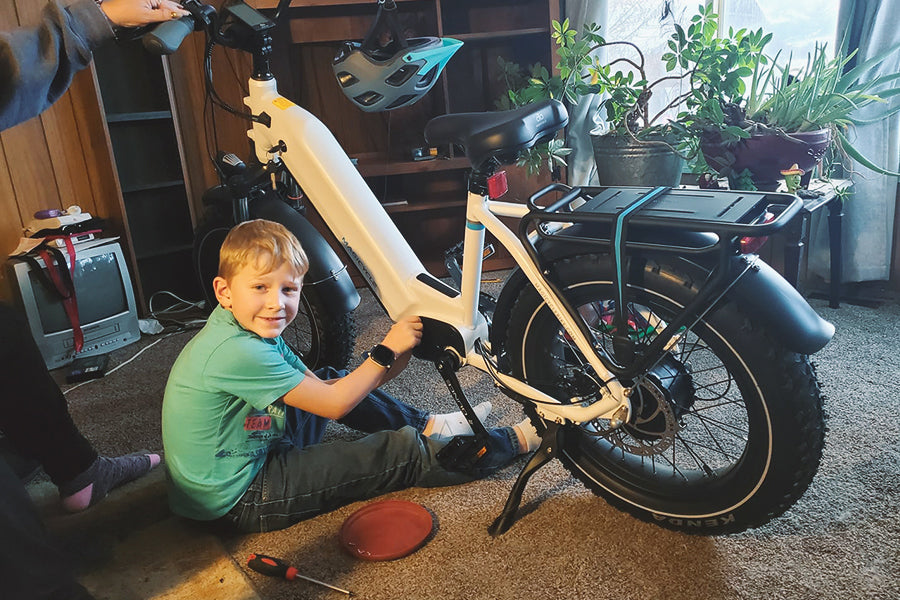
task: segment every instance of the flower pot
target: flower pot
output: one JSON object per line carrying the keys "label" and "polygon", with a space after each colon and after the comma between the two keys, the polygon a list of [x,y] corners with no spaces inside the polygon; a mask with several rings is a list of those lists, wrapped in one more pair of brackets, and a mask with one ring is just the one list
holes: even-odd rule
{"label": "flower pot", "polygon": [[618,136],[591,134],[594,157],[600,186],[664,186],[677,187],[680,183],[682,173],[684,166],[684,159],[673,151],[668,144],[658,141],[646,141],[636,142],[632,139]]}
{"label": "flower pot", "polygon": [[718,138],[708,137],[701,139],[700,147],[707,164],[718,172],[727,174],[731,180],[746,169],[751,172],[753,182],[759,190],[775,190],[781,177],[780,171],[789,168],[795,163],[809,175],[812,168],[817,165],[831,144],[831,129],[822,129],[815,131],[789,134],[789,137],[772,134],[760,134],[729,144],[721,142]]}

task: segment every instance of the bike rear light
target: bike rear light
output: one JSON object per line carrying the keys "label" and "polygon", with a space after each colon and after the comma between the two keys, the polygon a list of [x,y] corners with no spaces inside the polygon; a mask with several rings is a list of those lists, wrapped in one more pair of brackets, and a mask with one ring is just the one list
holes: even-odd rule
{"label": "bike rear light", "polygon": [[499,171],[488,178],[487,181],[488,195],[490,199],[496,199],[502,197],[508,190],[508,185],[507,176],[505,171]]}
{"label": "bike rear light", "polygon": [[[757,253],[762,246],[767,242],[769,236],[764,236],[760,237],[742,237],[740,240],[740,250],[742,254],[752,254]],[[767,210],[761,223],[768,223],[774,220],[776,216],[774,213]]]}

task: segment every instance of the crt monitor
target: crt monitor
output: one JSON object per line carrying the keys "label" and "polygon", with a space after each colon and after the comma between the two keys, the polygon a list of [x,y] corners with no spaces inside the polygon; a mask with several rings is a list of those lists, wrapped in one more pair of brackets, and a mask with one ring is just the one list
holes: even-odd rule
{"label": "crt monitor", "polygon": [[[84,357],[106,353],[137,341],[140,337],[135,300],[127,268],[119,243],[107,243],[83,249],[77,246],[73,279],[80,323],[84,338],[83,350],[76,357]],[[9,264],[11,285],[17,293],[20,307],[24,310],[33,336],[50,370],[71,363],[75,358],[73,330],[61,299],[57,293],[47,287],[28,262],[10,259]],[[38,263],[44,265],[43,261],[38,257]],[[70,260],[64,249],[66,260]]]}

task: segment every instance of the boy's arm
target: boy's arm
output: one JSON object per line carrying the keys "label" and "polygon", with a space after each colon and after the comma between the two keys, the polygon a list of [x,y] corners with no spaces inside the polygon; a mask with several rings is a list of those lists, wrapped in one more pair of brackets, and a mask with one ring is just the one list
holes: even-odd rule
{"label": "boy's arm", "polygon": [[[289,405],[330,419],[340,419],[348,413],[363,399],[383,382],[395,369],[388,370],[374,362],[371,358],[367,358],[359,367],[344,377],[335,380],[323,381],[309,371],[301,382],[283,397],[283,401]],[[408,317],[394,324],[382,343],[393,351],[404,366],[409,359],[409,353],[420,342],[422,333],[422,323],[418,317]]]}

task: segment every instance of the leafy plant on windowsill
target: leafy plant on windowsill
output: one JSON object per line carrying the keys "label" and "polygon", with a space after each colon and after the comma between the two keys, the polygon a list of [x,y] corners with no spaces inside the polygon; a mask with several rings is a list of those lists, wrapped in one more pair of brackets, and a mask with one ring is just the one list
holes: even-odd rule
{"label": "leafy plant on windowsill", "polygon": [[[687,110],[678,117],[699,139],[712,140],[733,144],[753,136],[770,134],[794,141],[792,134],[828,129],[831,133],[836,158],[850,157],[869,169],[882,174],[898,175],[875,164],[856,149],[846,134],[855,126],[876,122],[900,111],[900,106],[885,110],[874,118],[864,119],[855,116],[860,109],[885,102],[889,98],[900,93],[896,83],[900,78],[900,73],[892,73],[878,77],[869,76],[884,60],[900,49],[899,44],[848,70],[848,65],[857,52],[847,52],[846,44],[840,48],[834,57],[829,58],[826,45],[817,45],[803,67],[795,69],[791,55],[782,65],[780,52],[771,59],[761,52],[772,36],[768,34],[758,39],[759,47],[755,62],[740,70],[741,76],[748,79],[750,86],[737,86],[735,94],[696,94],[686,101]],[[674,57],[691,65],[692,56],[679,45],[675,48]],[[725,169],[722,175],[737,175]]]}
{"label": "leafy plant on windowsill", "polygon": [[[603,135],[625,137],[639,141],[663,141],[689,157],[695,155],[697,147],[696,111],[740,97],[745,91],[743,79],[753,72],[751,67],[766,60],[760,50],[770,38],[761,32],[731,31],[727,38],[717,38],[717,16],[712,9],[701,5],[686,30],[676,24],[668,42],[670,52],[662,56],[667,74],[651,81],[647,78],[645,54],[637,45],[627,41],[606,41],[600,34],[597,24],[586,24],[580,35],[570,27],[568,18],[561,23],[554,21],[551,36],[556,44],[557,74],[553,75],[539,63],[531,66],[527,75],[518,64],[498,58],[501,75],[509,91],[496,103],[499,109],[515,108],[540,99],[555,98],[574,104],[584,95],[605,94],[599,108],[605,115],[609,127]],[[545,163],[551,168],[565,163],[562,157],[569,153],[562,140],[554,140],[547,146],[535,148],[519,160],[534,173]],[[648,102],[658,86],[671,81],[685,81],[687,90],[678,93],[660,109],[652,111]],[[634,56],[616,58],[607,64],[592,55],[594,51],[605,46],[625,46],[632,50]],[[693,109],[680,112],[676,119],[664,120],[668,112],[684,102],[692,103]]]}

